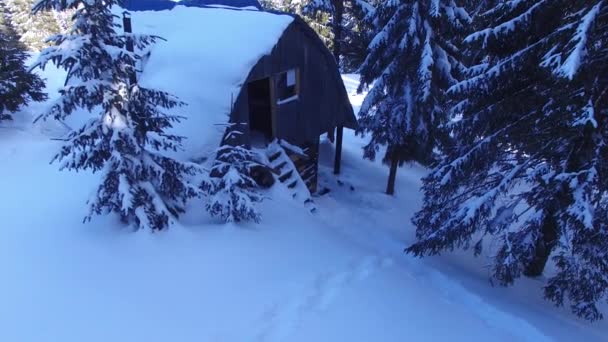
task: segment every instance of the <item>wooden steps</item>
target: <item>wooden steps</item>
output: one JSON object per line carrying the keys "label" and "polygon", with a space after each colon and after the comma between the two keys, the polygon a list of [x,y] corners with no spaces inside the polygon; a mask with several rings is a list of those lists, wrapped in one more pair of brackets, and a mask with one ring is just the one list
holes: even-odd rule
{"label": "wooden steps", "polygon": [[[312,160],[305,154],[300,151],[293,151],[294,147],[290,145],[286,147],[275,140],[269,144],[265,152],[270,163],[270,167],[275,170],[275,178],[291,192],[292,198],[302,202],[304,206],[314,213],[317,209],[311,195],[311,189],[316,188],[316,159]],[[302,178],[303,174],[307,178]]]}

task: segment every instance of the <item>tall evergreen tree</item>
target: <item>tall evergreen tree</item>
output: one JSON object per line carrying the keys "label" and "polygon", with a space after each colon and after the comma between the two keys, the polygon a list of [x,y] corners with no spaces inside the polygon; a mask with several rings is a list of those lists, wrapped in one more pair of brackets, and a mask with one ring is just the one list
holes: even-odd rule
{"label": "tall evergreen tree", "polygon": [[418,0],[414,1],[390,1],[382,3],[376,11],[376,25],[381,28],[369,46],[369,54],[361,68],[361,81],[359,91],[374,84],[365,99],[360,112],[359,133],[371,135],[371,139],[364,149],[364,157],[374,160],[381,145],[387,147],[383,160],[391,164],[387,193],[392,194],[398,165],[407,162],[413,161],[428,165],[434,161],[435,148],[439,143],[441,134],[436,128],[445,120],[446,100],[445,93],[448,87],[456,83],[460,73],[464,68],[460,61],[460,53],[454,43],[471,19],[466,11],[453,0]]}
{"label": "tall evergreen tree", "polygon": [[31,72],[26,68],[25,62],[29,55],[24,50],[23,45],[19,42],[18,37],[7,17],[6,8],[0,3],[0,121],[12,119],[12,114],[31,100],[36,101],[42,101],[46,100],[46,95],[43,91],[44,83],[37,75]]}
{"label": "tall evergreen tree", "polygon": [[61,34],[50,38],[55,45],[46,49],[41,53],[38,64],[42,67],[52,62],[68,71],[66,85],[60,90],[61,98],[42,118],[54,117],[61,120],[79,108],[98,111],[99,115],[69,135],[67,142],[54,159],[61,161],[61,169],[102,171],[101,182],[95,196],[89,201],[90,211],[84,221],[90,220],[93,214],[117,213],[125,223],[131,224],[138,228],[160,230],[168,227],[179,213],[183,212],[185,201],[196,193],[196,188],[190,185],[186,178],[196,171],[194,167],[169,158],[163,151],[179,149],[182,138],[165,132],[182,118],[164,111],[182,105],[179,100],[165,92],[144,88],[130,81],[140,56],[126,49],[128,39],[132,40],[136,48],[143,49],[155,42],[156,36],[119,34],[111,8],[118,0],[41,0],[35,7],[36,12],[44,10],[74,10],[74,25],[69,34]]}
{"label": "tall evergreen tree", "polygon": [[34,4],[35,0],[4,0],[10,13],[9,18],[19,36],[22,43],[31,51],[38,51],[50,45],[46,41],[49,36],[62,32],[61,28],[54,13],[49,12],[41,13],[37,15],[32,15],[32,8]]}
{"label": "tall evergreen tree", "polygon": [[313,15],[318,11],[327,13],[331,19],[330,27],[332,28],[332,51],[338,64],[340,62],[341,51],[344,13],[345,5],[344,0],[312,0],[304,6],[304,13],[311,15]]}
{"label": "tall evergreen tree", "polygon": [[341,52],[340,67],[343,73],[357,72],[367,56],[367,49],[375,34],[373,22],[377,0],[367,0],[365,1],[351,0],[345,2],[345,5],[340,54]]}
{"label": "tall evergreen tree", "polygon": [[478,255],[486,245],[492,247],[489,253],[493,258],[492,277],[504,285],[512,284],[520,275],[537,276],[542,273],[550,255],[554,255],[557,272],[551,275],[545,288],[545,297],[559,305],[568,302],[574,313],[589,320],[602,319],[596,303],[608,297],[608,166],[605,161],[608,151],[608,5],[605,0],[522,0],[518,1],[495,1],[478,22],[477,31],[466,39],[476,64],[470,70],[467,79],[453,86],[449,92],[460,101],[453,108],[455,123],[451,126],[456,145],[449,150],[444,161],[424,179],[424,206],[414,217],[419,241],[406,250],[417,255],[437,254],[444,250],[473,247]]}
{"label": "tall evergreen tree", "polygon": [[317,34],[327,47],[331,49],[333,40],[332,37],[332,30],[329,24],[330,20],[330,16],[326,13],[322,12],[318,12],[306,11],[305,8],[308,2],[303,2],[299,0],[261,0],[260,2],[264,9],[296,14],[302,17]]}
{"label": "tall evergreen tree", "polygon": [[[319,16],[319,12],[327,14],[329,21],[328,26],[331,27],[332,34],[331,39],[331,48],[337,63],[341,65],[341,59],[348,51],[349,57],[348,65],[357,63],[349,59],[359,60],[364,57],[364,52],[356,48],[363,42],[369,42],[369,38],[364,29],[365,25],[365,20],[371,17],[375,11],[373,6],[369,2],[362,0],[310,0],[303,6],[303,13],[309,16],[324,18],[323,16]],[[359,40],[353,39],[353,36],[359,38]]]}
{"label": "tall evergreen tree", "polygon": [[266,8],[300,15],[317,33],[326,46],[332,51],[337,62],[343,71],[350,72],[356,71],[365,57],[367,46],[372,37],[369,28],[369,22],[374,11],[374,3],[378,0],[307,0],[303,1],[295,0],[261,0],[262,5]]}

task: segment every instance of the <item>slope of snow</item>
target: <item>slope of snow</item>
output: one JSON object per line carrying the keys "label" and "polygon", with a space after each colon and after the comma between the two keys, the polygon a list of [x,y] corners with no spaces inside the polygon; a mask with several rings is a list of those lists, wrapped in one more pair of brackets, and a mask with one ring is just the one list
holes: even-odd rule
{"label": "slope of snow", "polygon": [[[311,214],[276,186],[262,206],[263,224],[238,226],[213,224],[200,205],[194,202],[180,225],[164,233],[126,232],[113,217],[101,217],[82,225],[86,199],[96,187],[96,174],[60,172],[48,162],[61,145],[51,139],[61,127],[52,121],[31,126],[30,119],[41,107],[36,104],[22,113],[18,122],[0,127],[0,280],[0,341],[60,341],[64,342],[129,341],[288,341],[292,342],[379,341],[607,341],[608,323],[589,324],[571,317],[566,310],[555,309],[540,299],[540,282],[524,281],[513,288],[491,288],[482,269],[482,260],[459,254],[420,260],[401,253],[414,236],[409,219],[420,203],[419,180],[425,171],[415,166],[399,169],[396,197],[383,195],[387,172],[386,166],[361,160],[361,147],[365,142],[350,131],[345,132],[343,172],[338,178],[332,174],[333,145],[323,139],[321,147],[320,183],[332,191],[316,200],[318,214]],[[347,74],[344,81],[351,92],[358,78]],[[353,105],[360,103],[361,95],[353,95]],[[57,76],[49,70],[52,85]]]}

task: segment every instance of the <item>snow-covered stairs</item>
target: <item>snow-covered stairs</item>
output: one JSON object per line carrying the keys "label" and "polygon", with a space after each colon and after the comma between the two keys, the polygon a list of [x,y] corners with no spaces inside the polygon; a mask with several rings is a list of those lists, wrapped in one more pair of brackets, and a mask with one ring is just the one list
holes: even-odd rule
{"label": "snow-covered stairs", "polygon": [[269,166],[275,170],[275,179],[279,182],[284,185],[294,199],[303,203],[306,208],[312,212],[317,210],[316,206],[313,200],[307,184],[301,176],[285,148],[289,148],[291,153],[303,153],[294,146],[293,148],[287,147],[275,140],[269,144],[265,151],[269,162]]}

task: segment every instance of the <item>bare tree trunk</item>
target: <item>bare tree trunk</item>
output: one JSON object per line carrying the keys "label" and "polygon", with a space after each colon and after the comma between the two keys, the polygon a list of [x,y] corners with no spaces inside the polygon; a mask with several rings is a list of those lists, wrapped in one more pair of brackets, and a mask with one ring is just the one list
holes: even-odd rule
{"label": "bare tree trunk", "polygon": [[[126,11],[123,15],[123,26],[124,32],[128,34],[132,33],[132,26],[130,14],[129,15]],[[135,69],[135,65],[131,65],[132,69],[129,73],[129,81],[130,81],[129,85],[135,85],[137,82],[137,78]],[[133,39],[129,37],[126,41],[126,49],[130,52],[134,52],[134,44]]]}
{"label": "bare tree trunk", "polygon": [[335,12],[333,18],[333,35],[334,33],[333,42],[333,55],[339,67],[340,62],[341,50],[342,34],[343,30],[342,25],[344,10],[344,5],[343,0],[332,0]]}
{"label": "bare tree trunk", "polygon": [[543,272],[549,257],[552,251],[555,247],[557,243],[558,233],[558,228],[557,223],[552,213],[548,213],[543,221],[541,231],[541,235],[536,242],[534,259],[527,265],[523,275],[530,277],[539,277]]}
{"label": "bare tree trunk", "polygon": [[387,187],[386,192],[389,195],[393,195],[394,193],[396,179],[396,175],[399,162],[397,153],[396,152],[392,152],[390,157],[391,159],[390,169]]}

